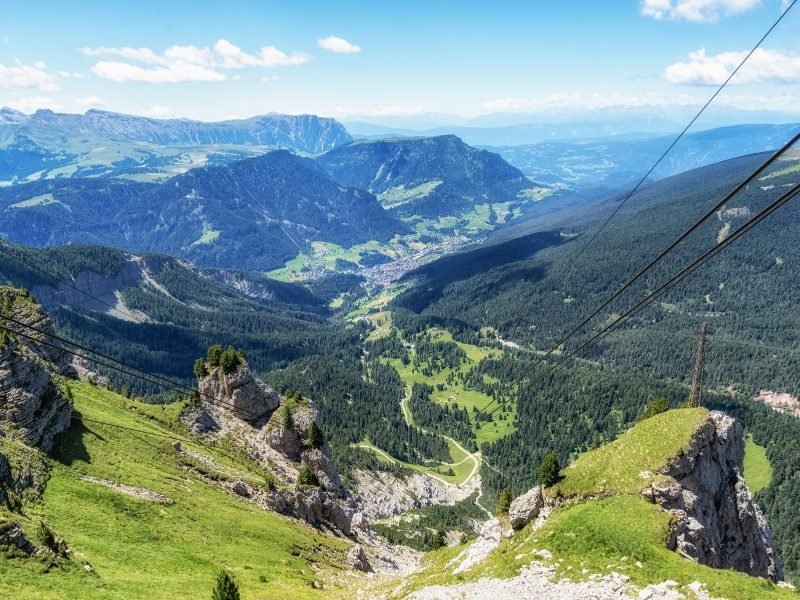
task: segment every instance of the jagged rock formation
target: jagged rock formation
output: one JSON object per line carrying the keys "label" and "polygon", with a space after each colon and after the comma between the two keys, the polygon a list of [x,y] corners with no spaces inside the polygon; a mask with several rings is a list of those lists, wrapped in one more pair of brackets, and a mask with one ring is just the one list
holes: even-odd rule
{"label": "jagged rock formation", "polygon": [[770,530],[759,508],[753,501],[742,476],[744,448],[742,430],[734,419],[720,412],[711,412],[708,419],[694,434],[688,450],[671,461],[662,471],[662,476],[643,491],[644,495],[671,513],[671,533],[668,545],[688,558],[715,568],[729,568],[777,581],[783,578],[782,569],[773,545]]}
{"label": "jagged rock formation", "polygon": [[229,410],[238,418],[250,421],[255,421],[274,411],[280,404],[280,397],[277,392],[253,376],[245,361],[242,366],[232,373],[225,374],[220,367],[212,368],[208,374],[199,380],[199,391],[203,400]]}
{"label": "jagged rock formation", "polygon": [[[278,485],[259,488],[238,479],[229,486],[232,492],[264,508],[303,520],[316,527],[326,528],[335,532],[369,542],[371,538],[369,523],[348,491],[342,484],[338,474],[330,459],[330,451],[327,443],[316,449],[308,438],[308,430],[311,422],[318,422],[319,410],[312,401],[305,399],[283,399],[273,390],[250,374],[245,365],[237,373],[236,382],[245,381],[251,394],[241,396],[256,399],[251,403],[234,402],[234,396],[241,387],[229,385],[229,376],[216,369],[201,380],[202,401],[199,408],[184,420],[195,434],[207,433],[220,436],[229,435],[240,441],[251,459],[261,463],[276,476]],[[319,487],[298,485],[299,470],[304,467],[310,469],[320,483]],[[260,417],[254,420],[251,413],[241,411],[244,406],[260,411]],[[260,394],[267,389],[267,400]]]}
{"label": "jagged rock formation", "polygon": [[544,498],[541,486],[536,486],[512,502],[509,508],[509,518],[511,525],[514,530],[519,530],[538,516],[541,510],[544,506]]}
{"label": "jagged rock formation", "polygon": [[[45,335],[11,324],[34,339],[7,333],[0,334],[0,433],[20,439],[26,444],[50,451],[55,436],[69,427],[72,411],[71,404],[63,395],[53,379],[54,375],[64,375],[72,372],[69,354],[56,350],[44,343],[47,339]],[[0,303],[4,314],[13,315],[14,319],[48,333],[54,333],[50,318],[26,291],[0,286]]]}

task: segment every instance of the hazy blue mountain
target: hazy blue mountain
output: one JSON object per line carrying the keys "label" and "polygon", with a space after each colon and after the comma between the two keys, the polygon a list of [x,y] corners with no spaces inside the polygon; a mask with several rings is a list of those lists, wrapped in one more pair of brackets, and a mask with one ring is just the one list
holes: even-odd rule
{"label": "hazy blue mountain", "polygon": [[10,109],[1,109],[0,114],[0,182],[15,183],[47,178],[110,175],[149,180],[164,179],[193,167],[225,163],[260,154],[268,149],[283,148],[306,154],[320,153],[350,141],[351,137],[339,122],[313,115],[289,115],[271,114],[245,119],[210,123],[180,119],[159,120],[90,109],[86,114],[64,114],[42,109],[29,116]]}
{"label": "hazy blue mountain", "polygon": [[405,138],[355,142],[335,149],[317,158],[318,163],[337,181],[343,185],[366,189],[376,194],[385,207],[402,216],[420,215],[426,217],[435,217],[456,214],[467,211],[477,204],[513,201],[525,198],[526,190],[534,189],[534,184],[497,154],[471,147],[455,136],[449,135],[429,138]]}
{"label": "hazy blue mountain", "polygon": [[287,151],[273,151],[262,156],[226,165],[194,169],[163,184],[149,184],[120,180],[98,179],[70,179],[36,182],[0,190],[0,234],[15,242],[39,247],[76,243],[104,244],[133,251],[157,251],[187,258],[202,266],[239,268],[257,272],[276,267],[306,248],[311,240],[329,241],[345,246],[374,239],[386,240],[396,233],[405,231],[405,226],[388,215],[370,192],[339,186],[313,160],[299,157]]}
{"label": "hazy blue mountain", "polygon": [[[675,139],[674,135],[647,138],[586,140],[575,142],[548,142],[530,145],[490,147],[513,165],[521,169],[527,176],[544,183],[563,183],[572,186],[613,186],[623,185],[643,176]],[[771,125],[752,124],[726,127],[687,134],[669,153],[652,174],[658,179],[739,156],[779,148],[800,129],[799,124]]]}

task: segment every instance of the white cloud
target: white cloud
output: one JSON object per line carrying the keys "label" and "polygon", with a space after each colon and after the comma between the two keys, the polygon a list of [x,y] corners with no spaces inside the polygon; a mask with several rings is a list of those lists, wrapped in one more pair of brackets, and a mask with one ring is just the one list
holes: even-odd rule
{"label": "white cloud", "polygon": [[194,81],[220,81],[226,78],[224,74],[209,68],[184,62],[178,62],[165,67],[143,67],[124,62],[112,61],[100,61],[91,68],[92,72],[99,77],[117,82],[134,81],[153,83],[176,83]]}
{"label": "white cloud", "polygon": [[42,91],[54,91],[60,89],[56,82],[56,77],[46,71],[46,65],[39,60],[31,65],[25,65],[16,59],[14,65],[10,66],[0,64],[0,87],[9,87],[36,88]]}
{"label": "white cloud", "polygon": [[88,96],[90,97],[78,98],[74,101],[79,105],[89,107],[104,106],[107,104],[104,100],[96,96]]}
{"label": "white cloud", "polygon": [[641,14],[659,20],[686,21],[701,23],[712,23],[717,21],[722,17],[737,15],[753,9],[761,5],[761,0],[642,0],[640,6]]}
{"label": "white cloud", "polygon": [[361,47],[353,44],[346,40],[336,36],[329,36],[324,38],[318,39],[317,44],[318,47],[335,53],[357,53],[361,51]]}
{"label": "white cloud", "polygon": [[[689,54],[689,62],[679,62],[666,67],[663,76],[667,81],[677,84],[700,85],[721,85],[747,55],[747,51],[724,52],[714,55],[708,55],[704,48]],[[752,55],[732,80],[731,84],[762,83],[774,83],[793,84],[800,83],[800,55],[782,50],[763,49],[759,48],[754,51]]]}
{"label": "white cloud", "polygon": [[213,49],[221,61],[221,66],[225,68],[237,69],[247,67],[261,67],[272,68],[282,66],[300,65],[308,62],[310,58],[306,53],[298,52],[289,55],[272,46],[266,46],[261,49],[258,55],[252,55],[245,52],[239,47],[224,39],[219,39]]}
{"label": "white cloud", "polygon": [[160,105],[156,105],[143,112],[145,116],[156,118],[168,118],[173,116],[172,112],[169,108]]}
{"label": "white cloud", "polygon": [[300,52],[287,54],[272,46],[262,47],[257,55],[250,54],[225,39],[219,39],[213,48],[205,47],[172,45],[160,55],[148,48],[118,47],[81,48],[80,53],[90,57],[118,57],[125,60],[101,60],[92,67],[92,72],[99,77],[118,82],[135,81],[154,83],[175,83],[193,81],[207,82],[224,80],[227,76],[220,70],[253,67],[272,68],[282,66],[299,65],[308,62],[309,56]]}
{"label": "white cloud", "polygon": [[31,113],[40,109],[61,110],[62,106],[57,103],[53,98],[37,96],[38,97],[24,97],[7,103],[7,105],[11,108],[27,113]]}

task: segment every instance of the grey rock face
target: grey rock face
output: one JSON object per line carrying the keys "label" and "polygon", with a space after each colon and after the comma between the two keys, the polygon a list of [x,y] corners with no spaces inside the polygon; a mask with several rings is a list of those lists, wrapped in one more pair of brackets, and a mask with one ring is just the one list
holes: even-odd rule
{"label": "grey rock face", "polygon": [[292,424],[290,428],[284,427],[279,418],[277,424],[273,416],[272,422],[267,427],[265,438],[267,442],[271,447],[292,460],[298,460],[304,450],[303,442],[311,422],[317,422],[319,418],[319,411],[316,405],[310,400],[306,404],[298,405],[291,409],[292,419]]}
{"label": "grey rock face", "polygon": [[220,368],[215,369],[199,382],[199,389],[202,399],[230,411],[235,417],[248,421],[255,421],[265,416],[276,409],[280,404],[280,397],[276,391],[254,377],[245,363],[242,367],[232,374],[224,374]]}
{"label": "grey rock face", "polygon": [[[55,435],[69,427],[72,414],[72,407],[52,379],[52,375],[71,373],[69,355],[39,342],[47,339],[44,335],[18,327],[32,336],[34,340],[21,336],[15,336],[0,345],[0,428],[15,431],[26,444],[50,451]],[[0,286],[0,297],[11,306],[10,313],[19,321],[48,333],[53,333],[53,327],[47,314],[21,291]]]}
{"label": "grey rock face", "polygon": [[357,544],[352,547],[348,552],[346,556],[346,559],[349,565],[358,570],[364,572],[368,572],[372,570],[365,553],[363,547]]}
{"label": "grey rock face", "polygon": [[728,568],[777,581],[783,579],[783,572],[772,542],[771,533],[759,507],[753,502],[742,475],[744,450],[742,431],[734,419],[720,412],[711,412],[708,419],[694,435],[689,449],[662,470],[662,477],[652,484],[646,495],[652,494],[652,499],[671,514],[671,532],[669,546],[681,554],[702,564],[717,568]]}
{"label": "grey rock face", "polygon": [[317,477],[320,482],[325,488],[329,492],[341,497],[345,497],[346,493],[338,474],[330,459],[320,449],[312,449],[303,453],[301,459],[302,465],[308,467]]}
{"label": "grey rock face", "polygon": [[540,486],[536,486],[512,502],[509,509],[509,517],[511,525],[514,530],[520,529],[537,517],[544,505],[544,500],[541,488]]}

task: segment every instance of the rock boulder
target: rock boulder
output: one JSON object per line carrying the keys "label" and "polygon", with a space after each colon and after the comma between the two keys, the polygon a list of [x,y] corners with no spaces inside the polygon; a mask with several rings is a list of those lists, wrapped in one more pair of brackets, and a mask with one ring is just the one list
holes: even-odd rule
{"label": "rock boulder", "polygon": [[514,530],[519,530],[539,516],[539,514],[544,505],[544,499],[541,487],[536,486],[512,502],[509,509],[509,517],[511,525]]}

